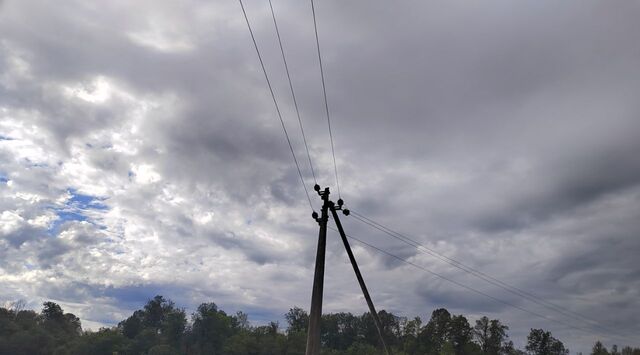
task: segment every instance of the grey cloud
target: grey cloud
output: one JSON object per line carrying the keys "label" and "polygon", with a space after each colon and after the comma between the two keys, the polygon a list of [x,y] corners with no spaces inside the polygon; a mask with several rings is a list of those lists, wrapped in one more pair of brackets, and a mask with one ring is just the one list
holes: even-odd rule
{"label": "grey cloud", "polygon": [[231,232],[217,235],[212,237],[212,241],[226,249],[231,249],[240,251],[252,262],[263,265],[267,263],[271,263],[286,259],[287,254],[279,250],[275,250],[270,246],[263,243],[250,236],[240,236]]}

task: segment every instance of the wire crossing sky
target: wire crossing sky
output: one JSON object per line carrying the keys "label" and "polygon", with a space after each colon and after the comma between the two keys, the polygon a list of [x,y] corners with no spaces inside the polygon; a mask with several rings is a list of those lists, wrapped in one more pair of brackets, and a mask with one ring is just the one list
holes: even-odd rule
{"label": "wire crossing sky", "polygon": [[[301,183],[305,192],[311,210],[314,210],[309,194],[308,190],[305,183],[294,151],[279,107],[268,75],[265,68],[264,63],[250,25],[242,0],[239,0],[243,14],[255,48],[257,56],[258,56],[262,70],[270,92],[279,119],[287,142],[291,152],[293,160],[300,178]],[[296,105],[296,111],[297,109],[297,103]],[[305,140],[305,146],[306,144],[306,138]],[[279,32],[278,37],[279,39]]]}
{"label": "wire crossing sky", "polygon": [[[366,242],[351,235],[347,235],[347,237],[359,243],[388,256],[398,260],[411,266],[428,273],[469,291],[497,302],[513,308],[528,314],[542,319],[550,323],[555,323],[565,327],[584,332],[588,334],[594,334],[592,329],[581,326],[577,326],[558,319],[549,317],[537,312],[532,311],[528,309],[515,304],[493,296],[487,293],[474,288],[443,275],[432,271],[419,265],[382,249]],[[613,337],[621,339],[625,341],[629,341],[628,338],[614,334]],[[611,335],[604,333],[602,334],[595,332],[595,334],[609,338]],[[335,231],[337,231],[332,227],[327,227]]]}
{"label": "wire crossing sky", "polygon": [[[571,325],[570,327],[591,333],[595,333],[592,329],[596,329],[595,334],[601,334],[605,336],[610,336],[628,341],[637,342],[637,339],[633,339],[631,334],[626,335],[622,334],[617,331],[602,325],[597,321],[584,316],[560,306],[547,301],[542,298],[524,290],[514,287],[480,271],[466,265],[456,260],[452,259],[424,246],[410,238],[404,235],[394,231],[354,211],[350,211],[355,219],[376,229],[419,250],[421,253],[433,256],[456,268],[461,270],[517,296],[522,297],[536,304],[543,306],[553,313],[557,313],[586,324],[586,327],[582,326],[576,327]],[[400,258],[375,247],[360,240],[356,240],[395,258]],[[557,320],[535,313],[533,315],[555,322]],[[405,259],[400,259],[413,266],[417,266]],[[495,299],[491,296],[481,293],[482,295]],[[561,322],[561,324],[569,326],[567,323]],[[500,299],[499,302],[505,302]]]}
{"label": "wire crossing sky", "polygon": [[322,63],[322,58],[319,39],[317,26],[316,13],[314,4],[314,0],[311,0],[311,4],[313,17],[314,29],[318,59],[319,66],[322,86],[324,103],[327,120],[329,134],[331,147],[331,152],[333,161],[335,178],[338,195],[339,199],[341,196],[340,185],[339,183],[337,165],[335,156],[335,152],[333,135],[331,127],[331,122],[328,103],[327,94],[324,71]]}
{"label": "wire crossing sky", "polygon": [[312,174],[315,184],[318,184],[312,162],[311,157],[308,146],[307,141],[302,122],[295,93],[292,82],[291,77],[287,63],[285,54],[281,38],[276,19],[275,13],[273,9],[272,1],[269,0],[269,5],[274,24],[283,61],[285,68],[293,102],[294,104],[296,114],[299,123],[300,129],[308,159],[310,170]]}

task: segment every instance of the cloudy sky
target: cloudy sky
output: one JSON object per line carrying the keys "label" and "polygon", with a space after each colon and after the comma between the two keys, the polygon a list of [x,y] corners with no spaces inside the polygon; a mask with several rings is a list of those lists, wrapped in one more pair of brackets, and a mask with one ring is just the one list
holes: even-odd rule
{"label": "cloudy sky", "polygon": [[[640,20],[640,3],[617,1],[350,1],[322,0],[316,8],[342,197],[351,209],[406,234],[427,247],[614,330],[584,332],[567,326],[594,328],[491,285],[345,216],[343,223],[350,234],[454,280],[525,309],[565,323],[541,319],[465,289],[355,243],[355,251],[377,307],[403,316],[427,316],[439,306],[475,319],[483,314],[505,321],[516,344],[522,346],[530,327],[548,328],[573,350],[587,350],[595,340],[640,346],[640,342],[612,336],[640,334],[640,100]],[[201,302],[213,301],[227,311],[246,310],[255,323],[280,318],[294,304],[308,309],[317,231],[237,1],[70,1],[60,2],[7,0],[0,3],[0,303],[23,299],[36,309],[43,300],[55,300],[80,317],[86,329],[115,324],[158,293],[191,310]],[[273,0],[318,182],[336,191],[309,1]],[[245,5],[309,189],[313,185],[267,1],[246,0]],[[336,233],[329,231],[324,310],[363,313],[367,309]],[[316,210],[321,203],[312,195]]]}

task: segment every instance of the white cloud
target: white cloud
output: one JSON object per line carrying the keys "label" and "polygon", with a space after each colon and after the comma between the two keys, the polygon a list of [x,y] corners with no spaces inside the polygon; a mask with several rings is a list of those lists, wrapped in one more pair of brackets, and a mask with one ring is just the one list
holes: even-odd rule
{"label": "white cloud", "polygon": [[77,86],[73,87],[65,87],[64,92],[68,95],[94,104],[103,103],[108,100],[109,100],[113,92],[112,86],[105,77],[99,76],[92,81],[90,85]]}
{"label": "white cloud", "polygon": [[157,182],[161,180],[162,178],[154,169],[152,165],[148,164],[142,164],[138,165],[132,165],[131,169],[135,175],[135,180],[140,183],[145,184],[149,184]]}
{"label": "white cloud", "polygon": [[12,211],[3,211],[0,215],[0,221],[2,225],[1,230],[4,236],[16,230],[23,224],[24,220],[20,215]]}

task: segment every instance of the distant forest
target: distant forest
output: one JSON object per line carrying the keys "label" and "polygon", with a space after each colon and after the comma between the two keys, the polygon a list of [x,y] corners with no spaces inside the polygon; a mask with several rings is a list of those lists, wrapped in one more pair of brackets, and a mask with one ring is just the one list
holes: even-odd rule
{"label": "distant forest", "polygon": [[[202,303],[188,320],[187,313],[163,296],[156,296],[116,326],[95,331],[83,331],[79,317],[66,312],[55,302],[45,302],[40,313],[24,309],[24,303],[17,303],[8,308],[0,308],[0,355],[75,354],[102,355],[126,354],[171,355],[176,354],[281,355],[304,355],[308,315],[302,308],[294,307],[285,315],[286,329],[275,321],[263,326],[251,326],[245,313],[227,314],[213,303]],[[454,315],[442,308],[434,311],[425,325],[419,317],[412,319],[396,316],[383,310],[379,312],[386,340],[393,354],[464,355],[484,354],[499,355],[531,354],[540,355],[562,355],[570,353],[564,344],[549,332],[541,329],[531,329],[525,349],[516,349],[509,339],[507,326],[497,319],[479,318],[472,326],[463,315]],[[322,353],[328,355],[339,354],[358,355],[383,354],[372,317],[368,312],[360,316],[349,313],[334,313],[322,315]],[[640,355],[640,349],[627,347],[619,350],[615,345],[609,350],[597,341],[591,355]]]}

